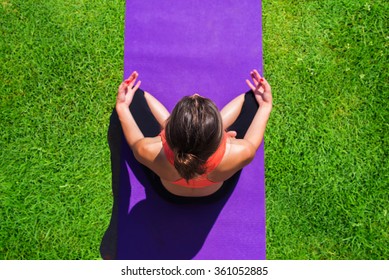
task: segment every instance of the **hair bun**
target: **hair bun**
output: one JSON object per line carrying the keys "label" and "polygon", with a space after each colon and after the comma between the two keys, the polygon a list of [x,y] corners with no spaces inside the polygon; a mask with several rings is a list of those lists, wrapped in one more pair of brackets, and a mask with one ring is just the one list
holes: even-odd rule
{"label": "hair bun", "polygon": [[187,165],[190,164],[191,161],[195,160],[196,157],[192,154],[191,153],[177,152],[175,156],[176,161],[180,163],[181,164]]}
{"label": "hair bun", "polygon": [[198,174],[200,175],[205,173],[205,169],[203,166],[203,161],[193,154],[189,153],[182,152],[178,152],[176,153],[175,154],[174,165],[177,170],[182,177],[188,181],[190,179],[194,177]]}

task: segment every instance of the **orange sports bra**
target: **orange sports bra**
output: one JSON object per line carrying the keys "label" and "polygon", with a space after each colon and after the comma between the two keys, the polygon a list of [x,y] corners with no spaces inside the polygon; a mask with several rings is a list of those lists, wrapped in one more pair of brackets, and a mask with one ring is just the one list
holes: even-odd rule
{"label": "orange sports bra", "polygon": [[[217,167],[220,163],[225,153],[226,148],[227,136],[226,131],[223,136],[222,142],[219,147],[215,152],[215,153],[210,156],[205,164],[206,169],[205,173],[197,177],[192,179],[187,182],[184,178],[182,178],[171,183],[185,187],[194,188],[200,188],[212,185],[219,182],[214,182],[208,179],[207,175]],[[166,141],[165,134],[165,130],[162,130],[160,134],[163,146],[164,152],[169,162],[174,166],[174,153],[168,145]]]}

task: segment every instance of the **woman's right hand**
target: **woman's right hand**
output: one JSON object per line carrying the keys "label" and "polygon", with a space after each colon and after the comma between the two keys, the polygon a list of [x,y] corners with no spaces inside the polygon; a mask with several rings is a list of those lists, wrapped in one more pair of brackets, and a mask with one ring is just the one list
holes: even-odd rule
{"label": "woman's right hand", "polygon": [[132,101],[134,95],[141,83],[139,80],[135,85],[136,80],[139,76],[137,72],[135,70],[130,76],[130,77],[122,82],[119,87],[116,102],[116,108],[123,108],[128,109]]}
{"label": "woman's right hand", "polygon": [[250,72],[250,73],[253,83],[251,83],[247,78],[246,82],[251,89],[254,93],[256,99],[260,107],[264,108],[265,107],[270,109],[271,111],[272,107],[272,97],[271,88],[269,84],[266,80],[265,78],[261,77],[257,70],[254,70]]}

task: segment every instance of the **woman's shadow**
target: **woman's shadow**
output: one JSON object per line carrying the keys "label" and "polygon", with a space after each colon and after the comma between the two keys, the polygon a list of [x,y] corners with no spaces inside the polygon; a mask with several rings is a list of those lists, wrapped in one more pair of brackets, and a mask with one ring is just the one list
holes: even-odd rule
{"label": "woman's shadow", "polygon": [[[108,134],[108,138],[111,154],[112,178],[112,187],[114,199],[110,224],[104,235],[100,248],[100,252],[103,259],[131,259],[144,260],[149,259],[153,260],[174,259],[192,259],[198,254],[224,206],[233,192],[239,178],[240,172],[226,181],[220,196],[216,199],[203,199],[199,201],[180,201],[176,199],[172,201],[153,185],[155,181],[150,179],[152,175],[150,170],[138,163],[134,157],[123,136],[120,124],[114,111],[111,118]],[[130,181],[130,169],[140,184]],[[139,200],[138,196],[139,192],[145,193],[145,199]],[[131,205],[133,200],[138,201]]]}

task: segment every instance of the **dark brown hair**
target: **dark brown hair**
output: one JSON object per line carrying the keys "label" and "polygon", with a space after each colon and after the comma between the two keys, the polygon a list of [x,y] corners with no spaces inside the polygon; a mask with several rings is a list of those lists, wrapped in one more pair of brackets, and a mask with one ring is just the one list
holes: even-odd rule
{"label": "dark brown hair", "polygon": [[223,136],[223,125],[221,116],[217,107],[210,99],[202,97],[198,95],[188,96],[181,99],[174,108],[167,122],[165,130],[166,140],[168,145],[173,151],[175,156],[174,161],[174,166],[182,177],[188,181],[198,175],[204,174],[206,171],[204,164],[211,155],[216,151],[220,144]]}

